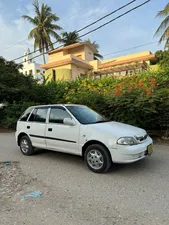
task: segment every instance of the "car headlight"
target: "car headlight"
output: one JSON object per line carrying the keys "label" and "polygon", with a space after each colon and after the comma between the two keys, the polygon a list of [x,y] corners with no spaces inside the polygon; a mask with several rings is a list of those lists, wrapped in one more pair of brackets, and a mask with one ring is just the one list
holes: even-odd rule
{"label": "car headlight", "polygon": [[118,138],[117,144],[122,145],[137,145],[138,144],[137,140],[132,137],[123,137],[119,139]]}

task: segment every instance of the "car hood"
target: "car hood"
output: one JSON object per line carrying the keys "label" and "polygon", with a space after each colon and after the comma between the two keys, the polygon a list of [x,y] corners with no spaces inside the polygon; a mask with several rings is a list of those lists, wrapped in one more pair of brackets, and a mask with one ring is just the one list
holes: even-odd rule
{"label": "car hood", "polygon": [[133,126],[117,122],[103,122],[105,123],[101,123],[93,124],[91,125],[93,129],[95,129],[100,132],[105,133],[110,133],[117,137],[134,136],[142,136],[146,135],[146,131],[140,128]]}

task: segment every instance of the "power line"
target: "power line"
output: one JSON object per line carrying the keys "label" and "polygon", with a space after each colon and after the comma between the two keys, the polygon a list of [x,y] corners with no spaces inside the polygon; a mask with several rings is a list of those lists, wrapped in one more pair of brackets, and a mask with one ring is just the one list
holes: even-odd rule
{"label": "power line", "polygon": [[135,0],[134,0],[130,2],[117,9],[106,15],[102,17],[90,24],[78,30],[77,32],[80,32],[85,29],[93,25],[102,20],[115,13],[126,7],[131,4],[137,1]]}
{"label": "power line", "polygon": [[[87,9],[84,8],[80,10],[68,17],[64,18],[61,22],[62,22],[71,18],[81,12]],[[8,47],[3,51],[5,51],[15,46],[28,40],[28,38],[25,39],[14,44]]]}
{"label": "power line", "polygon": [[[91,8],[84,8],[78,11],[69,17],[63,19],[63,20],[61,21],[66,20],[74,16],[75,15],[76,15],[81,12],[84,11],[92,9],[94,7],[89,7]],[[104,8],[105,6],[106,5],[108,4],[104,4]],[[136,1],[137,0],[135,0],[135,1]],[[134,2],[134,1],[133,0],[133,2]]]}
{"label": "power line", "polygon": [[[91,23],[77,31],[78,32],[80,32],[86,29],[94,24],[95,24],[100,21],[109,16],[122,9],[135,2],[137,0],[133,0],[128,3],[124,5],[110,13],[105,15],[106,16],[102,17],[99,19]],[[28,54],[29,55],[38,51],[40,51],[44,48],[40,48],[36,50],[35,51]],[[13,60],[13,61],[16,60],[23,58],[25,56],[20,56],[22,57],[19,57]],[[59,42],[60,41],[57,41],[53,43],[53,45]]]}
{"label": "power line", "polygon": [[28,40],[28,39],[29,38],[25,39],[16,43],[17,44],[14,44],[6,48],[5,51],[15,46]]}
{"label": "power line", "polygon": [[[72,15],[68,17],[63,19],[62,21],[62,23],[66,25],[66,27],[70,27],[70,26],[64,23],[63,22],[64,21],[70,18],[71,18],[76,15],[80,13],[80,12],[84,12],[84,11],[92,9],[94,7],[89,7],[91,8],[84,8],[78,11]],[[104,4],[104,8],[105,6],[106,5],[108,4]],[[135,1],[136,1],[137,0],[135,0]]]}
{"label": "power line", "polygon": [[147,0],[147,1],[133,8],[122,14],[115,18],[100,26],[88,32],[83,35],[80,36],[82,37],[94,32],[95,31],[96,31],[101,28],[118,19],[131,12],[132,11],[136,10],[136,9],[141,7],[151,1],[152,0]]}
{"label": "power line", "polygon": [[103,55],[104,56],[112,55],[115,54],[130,50],[131,50],[142,47],[157,43],[160,41],[155,41],[153,42],[152,42],[145,44],[137,46],[136,46],[126,49],[121,50],[114,52]]}
{"label": "power line", "polygon": [[82,8],[84,9],[81,9],[68,17],[65,18],[61,20],[61,24],[66,25],[67,28],[67,24],[64,22],[62,21],[65,21],[80,13],[81,12],[86,10],[86,8]]}
{"label": "power line", "polygon": [[[147,1],[129,10],[113,19],[94,29],[80,36],[80,38],[85,36],[88,35],[88,34],[93,32],[103,27],[116,20],[133,11],[137,9],[138,8],[139,8],[144,5],[151,1],[152,0],[147,0]],[[43,54],[40,54],[32,58],[33,59],[38,57],[42,55]],[[60,46],[54,49],[57,49],[63,46],[62,44],[61,46]],[[57,40],[56,44],[58,42]],[[21,58],[20,56],[19,58]]]}
{"label": "power line", "polygon": [[64,21],[71,18],[76,15],[83,11],[86,11],[88,9],[84,8],[76,12],[68,17],[65,18],[61,21]]}
{"label": "power line", "polygon": [[[99,27],[92,30],[80,36],[80,38],[84,36],[97,30],[101,28],[114,21],[131,12],[132,11],[137,9],[138,8],[139,8],[144,5],[151,1],[152,0],[147,0],[147,1],[129,10],[117,17],[112,20],[111,20],[108,22],[100,26]],[[36,56],[32,58],[30,59],[32,59],[36,58],[42,55],[43,54],[40,54]],[[63,46],[62,44],[61,46],[60,46],[54,49],[57,49]]]}
{"label": "power line", "polygon": [[[43,48],[41,48],[29,53],[27,55],[31,55],[32,53],[38,52],[38,51],[41,51]],[[15,61],[24,57],[24,55],[10,61]],[[58,43],[59,41],[53,42],[52,44],[54,45],[55,44]],[[33,57],[32,59],[36,58],[36,57]],[[63,45],[59,46],[62,47]],[[41,56],[42,54],[40,54]],[[37,56],[38,57],[38,56]]]}

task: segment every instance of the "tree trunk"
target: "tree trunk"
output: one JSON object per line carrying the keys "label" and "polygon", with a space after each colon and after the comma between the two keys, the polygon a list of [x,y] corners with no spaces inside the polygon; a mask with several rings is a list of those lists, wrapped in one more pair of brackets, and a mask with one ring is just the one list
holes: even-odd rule
{"label": "tree trunk", "polygon": [[42,50],[42,53],[44,64],[46,64],[46,61],[44,51],[44,47]]}

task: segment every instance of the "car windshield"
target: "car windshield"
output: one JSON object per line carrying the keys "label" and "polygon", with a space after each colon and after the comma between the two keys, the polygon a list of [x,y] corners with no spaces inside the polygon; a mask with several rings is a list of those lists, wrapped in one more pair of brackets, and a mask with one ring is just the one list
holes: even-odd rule
{"label": "car windshield", "polygon": [[97,123],[108,122],[108,121],[105,117],[101,115],[89,108],[85,106],[67,106],[67,108],[73,115],[81,124],[93,124]]}

